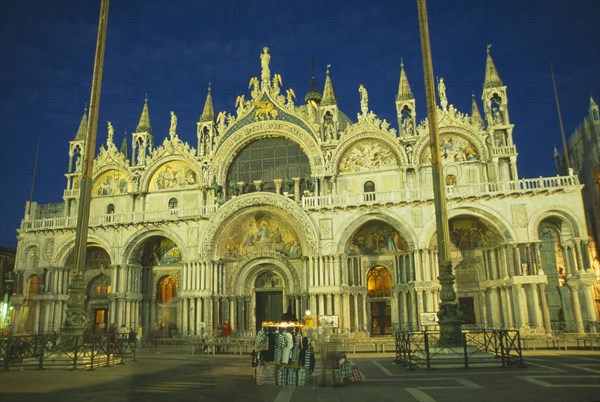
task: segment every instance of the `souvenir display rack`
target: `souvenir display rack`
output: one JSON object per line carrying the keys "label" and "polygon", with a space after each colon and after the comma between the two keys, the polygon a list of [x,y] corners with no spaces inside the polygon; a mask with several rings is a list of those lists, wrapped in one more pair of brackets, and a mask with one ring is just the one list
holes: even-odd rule
{"label": "souvenir display rack", "polygon": [[255,377],[258,385],[306,385],[308,376],[313,372],[315,363],[314,349],[305,334],[302,323],[290,321],[282,322],[262,322],[262,328],[257,334],[255,340],[255,348],[252,354],[252,364],[255,369]]}

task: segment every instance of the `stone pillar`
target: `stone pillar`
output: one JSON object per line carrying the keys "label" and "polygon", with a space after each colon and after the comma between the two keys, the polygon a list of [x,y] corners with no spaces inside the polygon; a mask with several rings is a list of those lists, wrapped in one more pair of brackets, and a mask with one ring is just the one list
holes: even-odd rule
{"label": "stone pillar", "polygon": [[432,289],[428,289],[426,290],[425,291],[425,311],[428,312],[433,312],[437,310],[434,305],[433,298]]}
{"label": "stone pillar", "polygon": [[324,273],[325,269],[324,264],[323,257],[319,256],[321,257],[318,257],[318,281],[319,281],[317,285],[319,286],[323,286],[324,284]]}
{"label": "stone pillar", "polygon": [[365,299],[364,294],[361,298],[361,301],[363,313],[363,328],[365,328],[365,330],[370,329],[370,324],[367,320],[369,316],[367,309],[367,303]]}
{"label": "stone pillar", "polygon": [[193,315],[194,310],[191,306],[190,300],[189,296],[184,298],[183,297],[181,302],[182,308],[182,325],[181,329],[184,334],[191,332],[191,326],[193,325],[190,321],[190,315]]}
{"label": "stone pillar", "polygon": [[398,292],[393,290],[392,290],[391,311],[392,328],[396,328],[394,324],[398,324],[399,322],[400,314],[399,316],[398,303]]}
{"label": "stone pillar", "polygon": [[262,191],[263,181],[261,180],[253,180],[253,183],[255,187],[256,191]]}
{"label": "stone pillar", "polygon": [[541,304],[541,308],[543,321],[543,324],[546,334],[551,335],[552,330],[551,329],[551,323],[550,312],[548,306],[546,290],[546,284],[540,282],[539,288]]}
{"label": "stone pillar", "polygon": [[294,199],[296,202],[300,202],[301,201],[300,194],[300,182],[301,178],[299,177],[293,177],[292,179],[294,182]]}
{"label": "stone pillar", "polygon": [[514,324],[512,318],[512,310],[510,304],[510,299],[507,293],[507,288],[503,286],[499,288],[501,299],[502,309],[504,325],[505,329],[508,329],[514,327]]}
{"label": "stone pillar", "polygon": [[327,294],[326,297],[326,314],[328,315],[332,315],[333,311],[332,307],[332,296],[331,294]]}
{"label": "stone pillar", "polygon": [[538,291],[537,284],[533,283],[530,286],[530,293],[531,297],[529,301],[529,305],[531,306],[535,322],[535,328],[543,328],[543,321],[540,307]]}
{"label": "stone pillar", "polygon": [[575,241],[574,244],[575,253],[576,257],[577,265],[577,270],[583,272],[585,271],[585,266],[584,268],[583,261],[582,252],[579,241]]}
{"label": "stone pillar", "polygon": [[598,319],[596,307],[596,302],[594,298],[594,288],[593,284],[583,284],[583,290],[585,299],[585,303],[587,315],[587,320],[592,323],[595,323],[596,327],[588,328],[592,332],[596,332],[600,329],[597,326]]}
{"label": "stone pillar", "polygon": [[571,300],[573,311],[573,315],[575,320],[575,324],[576,332],[581,333],[585,332],[583,323],[580,303],[579,298],[579,284],[569,284],[569,288],[571,295]]}
{"label": "stone pillar", "polygon": [[587,240],[580,240],[580,245],[582,253],[584,266],[582,268],[586,269],[586,271],[591,272],[591,267],[592,267],[590,259],[590,255],[589,248],[590,241],[589,239]]}
{"label": "stone pillar", "polygon": [[342,311],[344,311],[340,308],[342,307],[341,301],[341,297],[339,293],[333,295],[334,306],[333,310],[333,314],[338,316],[338,317],[342,319]]}
{"label": "stone pillar", "polygon": [[417,307],[417,319],[420,325],[420,313],[424,312],[423,299],[423,290],[421,289],[416,289]]}
{"label": "stone pillar", "polygon": [[275,193],[277,194],[281,194],[281,189],[283,181],[282,179],[274,179],[275,189]]}
{"label": "stone pillar", "polygon": [[355,331],[359,331],[359,319],[358,300],[358,295],[355,293],[352,294],[354,309],[354,320],[353,324]]}
{"label": "stone pillar", "polygon": [[349,300],[350,296],[346,293],[342,293],[341,296],[342,310],[343,320],[342,318],[343,324],[343,329],[347,329],[351,327],[350,308]]}
{"label": "stone pillar", "polygon": [[324,295],[323,294],[319,294],[317,295],[318,301],[318,314],[316,318],[318,319],[318,315],[326,315],[324,299]]}
{"label": "stone pillar", "polygon": [[542,261],[541,252],[541,242],[537,242],[533,244],[535,261],[535,269],[534,274],[539,275],[543,275],[544,274],[541,262]]}

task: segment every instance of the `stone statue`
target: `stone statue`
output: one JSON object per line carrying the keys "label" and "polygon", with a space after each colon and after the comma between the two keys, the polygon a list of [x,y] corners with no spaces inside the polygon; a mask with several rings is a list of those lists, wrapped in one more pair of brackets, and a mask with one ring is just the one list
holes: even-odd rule
{"label": "stone statue", "polygon": [[324,164],[325,170],[328,170],[332,156],[332,152],[329,149],[325,151],[324,158]]}
{"label": "stone statue", "polygon": [[446,95],[446,88],[443,77],[441,77],[438,82],[438,92],[440,100],[440,106],[441,104],[443,110],[446,110],[448,103]]}
{"label": "stone statue", "polygon": [[361,112],[365,115],[368,111],[368,94],[366,88],[361,84],[359,87],[359,92],[361,96],[361,102],[360,100],[361,108]]}
{"label": "stone statue", "polygon": [[309,173],[305,173],[304,179],[306,186],[306,187],[309,192],[313,192],[314,190],[314,181],[312,177]]}
{"label": "stone statue", "polygon": [[493,108],[492,111],[493,122],[496,124],[502,124],[503,120],[503,118],[501,110],[498,108]]}
{"label": "stone statue", "polygon": [[172,111],[170,112],[171,118],[169,134],[172,139],[176,134],[177,120],[177,118],[174,112]]}
{"label": "stone statue", "polygon": [[109,147],[114,144],[113,140],[114,136],[114,129],[111,122],[109,120],[108,122],[108,133],[107,144]]}
{"label": "stone statue", "polygon": [[263,82],[267,82],[268,83],[270,79],[270,71],[269,67],[270,57],[269,52],[268,54],[269,48],[264,46],[263,51],[263,52],[260,56],[262,72],[261,70],[261,78]]}
{"label": "stone statue", "polygon": [[407,158],[409,163],[412,163],[412,159],[413,149],[412,145],[408,144],[407,144],[405,148],[406,150]]}
{"label": "stone statue", "polygon": [[411,116],[407,116],[404,120],[402,128],[403,134],[407,136],[410,136],[414,134],[414,126],[413,121]]}

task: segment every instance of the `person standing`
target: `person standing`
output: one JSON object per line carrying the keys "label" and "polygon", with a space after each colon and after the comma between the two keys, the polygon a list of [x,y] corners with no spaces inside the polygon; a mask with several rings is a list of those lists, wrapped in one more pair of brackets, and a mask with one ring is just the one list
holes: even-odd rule
{"label": "person standing", "polygon": [[222,332],[223,337],[227,338],[228,337],[232,336],[232,332],[233,332],[232,328],[228,320],[225,320],[223,325]]}

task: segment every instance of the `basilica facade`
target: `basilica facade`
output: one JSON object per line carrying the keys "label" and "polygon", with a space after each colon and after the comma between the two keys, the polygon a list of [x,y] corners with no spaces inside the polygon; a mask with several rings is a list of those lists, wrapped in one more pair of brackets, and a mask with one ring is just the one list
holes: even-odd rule
{"label": "basilica facade", "polygon": [[[129,149],[126,142],[119,150],[114,142],[112,124],[108,125],[108,137],[95,158],[85,277],[86,307],[91,329],[102,329],[109,325],[143,328],[145,334],[163,328],[185,337],[204,334],[228,319],[236,332],[253,334],[263,321],[278,320],[288,311],[301,320],[308,309],[318,326],[320,317],[335,318],[340,333],[392,334],[393,330],[423,328],[439,308],[439,291],[430,145],[427,118],[418,120],[415,100],[403,65],[396,99],[398,126],[396,130],[369,109],[367,87],[359,86],[360,112],[354,122],[338,108],[328,68],[322,93],[314,80],[303,101],[284,88],[281,75],[272,73],[268,48],[260,54],[260,76],[250,78],[248,93],[237,97],[234,113],[214,113],[210,88],[197,127],[197,143],[191,145],[178,138],[176,113],[171,112],[171,128],[160,144],[154,142],[147,99]],[[447,99],[443,79],[438,86],[438,114],[447,198],[455,285],[465,324],[498,328],[515,328],[544,335],[560,330],[583,332],[595,330],[599,314],[595,296],[599,284],[588,253],[589,242],[578,176],[520,179],[507,94],[488,49],[482,97],[483,115],[474,97],[470,114],[458,111]],[[69,166],[62,202],[48,205],[28,204],[18,235],[13,322],[17,333],[59,331],[64,322],[70,277],[74,262],[74,243],[87,118],[85,112],[76,135],[69,145]]]}

